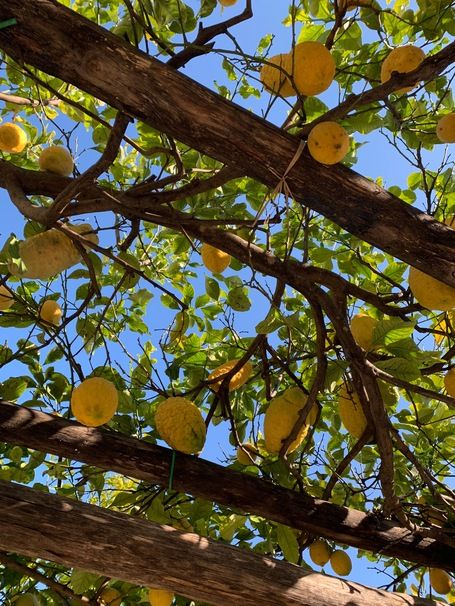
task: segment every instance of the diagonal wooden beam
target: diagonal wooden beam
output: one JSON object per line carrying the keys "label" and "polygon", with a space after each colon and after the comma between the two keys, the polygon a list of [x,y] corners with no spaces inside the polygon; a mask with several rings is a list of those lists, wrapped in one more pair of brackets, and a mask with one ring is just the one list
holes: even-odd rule
{"label": "diagonal wooden beam", "polygon": [[352,606],[443,606],[440,602],[374,589],[352,582],[316,573],[242,549],[219,543],[196,534],[187,533],[84,503],[35,490],[15,484],[0,481],[0,548],[32,557],[37,557],[119,579],[141,586],[161,586],[192,599],[219,606]]}
{"label": "diagonal wooden beam", "polygon": [[[391,521],[289,490],[249,474],[235,471],[193,456],[177,453],[173,481],[174,489],[249,513],[355,547],[425,565],[455,571],[455,549],[442,541],[423,537],[418,531],[412,532]],[[84,427],[75,422],[0,400],[0,440],[86,463],[107,471],[109,470],[153,484],[168,485],[172,450],[102,429]]]}
{"label": "diagonal wooden beam", "polygon": [[[74,85],[113,106],[196,149],[238,169],[244,174],[275,189],[293,160],[300,153],[299,140],[242,108],[228,101],[168,66],[148,56],[107,31],[53,0],[10,0],[0,5],[0,20],[15,18],[18,24],[0,31],[0,48],[20,64],[25,62]],[[326,167],[315,163],[305,149],[285,179],[295,199],[322,214],[359,238],[455,287],[455,232],[392,195],[369,180],[341,165]],[[442,56],[440,69],[455,60],[455,47],[450,46]],[[437,59],[432,58],[432,64],[437,64]]]}

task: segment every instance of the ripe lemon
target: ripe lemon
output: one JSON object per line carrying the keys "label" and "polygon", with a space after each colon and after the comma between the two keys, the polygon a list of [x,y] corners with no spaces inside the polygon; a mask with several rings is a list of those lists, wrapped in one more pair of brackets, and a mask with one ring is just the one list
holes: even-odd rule
{"label": "ripe lemon", "polygon": [[[425,53],[419,48],[412,45],[405,45],[405,46],[394,48],[388,55],[383,62],[381,68],[381,83],[384,83],[390,79],[393,72],[406,73],[412,71],[418,67],[425,57]],[[412,90],[415,85],[414,86],[401,88],[395,92],[400,94]]]}
{"label": "ripe lemon", "polygon": [[328,544],[324,541],[319,539],[315,541],[310,545],[309,549],[309,553],[310,557],[314,564],[320,566],[324,566],[330,559],[331,552]]}
{"label": "ripe lemon", "polygon": [[307,142],[309,152],[314,159],[319,162],[328,165],[332,165],[341,161],[345,156],[349,149],[349,135],[342,126],[335,122],[331,121],[325,121],[315,125],[309,134]]}
{"label": "ripe lemon", "polygon": [[266,89],[272,93],[281,95],[283,97],[288,97],[296,95],[297,93],[286,74],[291,74],[292,68],[292,57],[288,52],[271,57],[268,62],[274,65],[266,64],[263,65],[260,72],[260,79]]}
{"label": "ripe lemon", "polygon": [[[257,458],[257,452],[255,448],[252,444],[248,443],[243,443],[242,448],[238,446],[236,453],[237,460],[240,464],[245,466],[252,465]],[[245,452],[245,449],[251,455],[251,459]]]}
{"label": "ripe lemon", "polygon": [[0,125],[0,150],[9,153],[21,153],[27,144],[27,135],[23,129],[14,123],[7,123]]}
{"label": "ripe lemon", "polygon": [[[19,243],[19,255],[26,268],[22,273],[16,264],[9,262],[8,267],[10,272],[23,278],[30,278],[47,280],[78,263],[81,259],[80,252],[69,237],[59,230],[54,228],[35,235]],[[67,226],[85,236],[87,232],[94,230],[88,223],[75,226]],[[86,238],[96,243],[98,240],[96,234],[88,234]]]}
{"label": "ripe lemon", "polygon": [[444,143],[455,143],[455,111],[440,118],[438,121],[436,129],[436,134],[439,140]]}
{"label": "ripe lemon", "polygon": [[74,166],[73,158],[70,153],[66,148],[59,146],[51,146],[42,150],[38,160],[40,169],[44,171],[48,171],[63,176],[68,176],[72,173]]}
{"label": "ripe lemon", "polygon": [[71,408],[74,415],[81,424],[91,427],[96,427],[106,423],[114,416],[118,406],[118,393],[116,388],[112,382],[101,377],[92,377],[85,380],[77,387],[73,391],[71,397]]}
{"label": "ripe lemon", "polygon": [[450,370],[447,373],[444,378],[444,384],[447,392],[451,397],[455,397],[455,367]]}
{"label": "ripe lemon", "polygon": [[42,303],[39,313],[40,319],[53,325],[57,327],[60,323],[62,315],[62,310],[60,306],[56,301],[52,300],[47,300]]}
{"label": "ripe lemon", "polygon": [[[233,391],[239,388],[250,378],[253,368],[252,364],[248,361],[230,378],[228,386],[228,390]],[[228,373],[238,362],[238,360],[230,360],[222,364],[209,374],[206,380],[210,380]],[[219,389],[223,380],[222,378],[219,382],[212,383],[208,386],[216,393]]]}
{"label": "ripe lemon", "polygon": [[[272,399],[265,414],[264,421],[264,430],[265,448],[271,454],[279,454],[284,440],[288,437],[297,421],[299,415],[299,411],[305,406],[307,399],[306,395],[299,387],[293,387],[288,389],[282,394]],[[305,423],[300,430],[298,436],[291,444],[287,451],[292,452],[298,448],[307,434],[310,425],[315,422],[318,408],[314,406],[308,415]]]}
{"label": "ripe lemon", "polygon": [[347,576],[351,572],[352,568],[352,563],[349,555],[344,551],[340,550],[336,550],[331,554],[330,559],[330,563],[334,572],[340,576]]}
{"label": "ripe lemon", "polygon": [[430,578],[430,582],[432,589],[438,593],[443,594],[448,594],[451,590],[452,586],[452,582],[451,578],[448,573],[441,569],[434,568],[430,568],[430,572],[429,574]]}
{"label": "ripe lemon", "polygon": [[455,308],[455,288],[451,287],[415,268],[411,267],[409,272],[408,283],[414,297],[422,306],[430,310],[448,311]]}
{"label": "ripe lemon", "polygon": [[13,305],[14,301],[14,299],[11,292],[8,288],[3,285],[0,285],[0,311],[4,311],[8,309]]}
{"label": "ripe lemon", "polygon": [[349,433],[354,437],[358,439],[361,437],[367,427],[367,420],[365,416],[358,396],[356,392],[352,390],[352,394],[348,389],[346,385],[343,385],[340,390],[338,402],[338,408],[341,421]]}
{"label": "ripe lemon", "polygon": [[295,86],[299,94],[306,96],[317,95],[328,89],[333,80],[335,73],[335,62],[331,54],[324,45],[316,41],[305,41],[295,46],[293,53],[293,59],[291,53],[291,65],[293,78]]}
{"label": "ripe lemon", "polygon": [[201,254],[203,263],[205,267],[214,273],[222,273],[229,265],[231,261],[231,257],[229,254],[222,251],[208,244],[204,243],[201,248]]}
{"label": "ripe lemon", "polygon": [[365,350],[368,351],[372,349],[374,331],[378,321],[374,318],[363,313],[359,313],[353,317],[350,326],[353,337],[357,344]]}
{"label": "ripe lemon", "polygon": [[122,599],[121,593],[114,588],[105,588],[102,592],[98,599],[98,603],[102,606],[120,606]]}
{"label": "ripe lemon", "polygon": [[166,341],[167,345],[169,345],[175,342],[180,343],[189,324],[189,320],[188,315],[183,311],[181,311],[176,314],[174,318],[170,329],[169,330]]}
{"label": "ripe lemon", "polygon": [[197,454],[201,452],[204,446],[206,437],[206,429],[203,417],[199,409],[194,403],[187,399],[182,397],[170,397],[161,403],[158,407],[155,414],[155,426],[162,439],[172,448],[178,451],[188,454]]}
{"label": "ripe lemon", "polygon": [[149,602],[151,606],[170,606],[173,601],[174,597],[174,593],[170,591],[162,589],[154,588],[149,588]]}

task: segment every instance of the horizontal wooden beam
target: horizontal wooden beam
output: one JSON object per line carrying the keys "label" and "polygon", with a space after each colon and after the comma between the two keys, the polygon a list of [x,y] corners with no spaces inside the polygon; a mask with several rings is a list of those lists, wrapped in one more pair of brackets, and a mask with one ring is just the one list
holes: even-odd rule
{"label": "horizontal wooden beam", "polygon": [[[283,488],[253,475],[232,470],[196,457],[177,453],[173,478],[174,489],[249,513],[351,546],[429,566],[455,571],[455,549],[441,541],[425,537],[375,515],[340,506]],[[110,431],[82,426],[75,422],[0,400],[0,440],[79,461],[105,470],[109,470],[153,484],[168,486],[171,460],[171,450]]]}
{"label": "horizontal wooden beam", "polygon": [[[368,179],[341,165],[326,167],[312,160],[305,149],[301,154],[300,140],[248,111],[225,99],[168,66],[148,56],[114,35],[54,0],[10,0],[0,5],[0,19],[16,18],[18,24],[0,31],[0,48],[20,64],[27,63],[76,86],[115,107],[194,148],[273,188],[277,187],[285,174],[288,188],[300,203],[322,214],[359,238],[455,287],[455,231],[400,200]],[[443,67],[455,60],[455,45],[449,45],[441,58]],[[295,164],[287,175],[290,164],[295,160]]]}
{"label": "horizontal wooden beam", "polygon": [[222,544],[192,533],[187,533],[74,500],[64,498],[0,480],[0,549],[52,561],[71,567],[75,567],[142,586],[160,586],[192,599],[219,606],[353,606],[435,606],[435,602],[403,594],[391,593],[313,572],[242,549]]}

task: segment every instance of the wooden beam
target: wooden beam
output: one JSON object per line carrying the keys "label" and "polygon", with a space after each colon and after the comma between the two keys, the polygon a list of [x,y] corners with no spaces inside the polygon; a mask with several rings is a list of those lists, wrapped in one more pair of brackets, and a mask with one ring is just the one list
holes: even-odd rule
{"label": "wooden beam", "polygon": [[433,601],[366,587],[356,583],[316,573],[242,549],[222,544],[195,534],[187,533],[84,503],[35,490],[12,483],[0,481],[0,548],[31,557],[36,557],[119,579],[141,586],[160,586],[192,599],[220,606],[357,606],[435,606]]}
{"label": "wooden beam", "polygon": [[[166,65],[146,55],[104,29],[53,0],[35,0],[31,2],[10,0],[0,6],[0,19],[17,18],[17,25],[0,30],[0,48],[19,63],[27,63],[72,84],[117,108],[196,149],[238,169],[245,174],[275,189],[300,149],[298,139],[225,99]],[[455,287],[455,231],[434,220],[343,165],[326,167],[312,160],[305,149],[285,179],[295,199],[322,214],[359,238],[434,276]],[[455,58],[455,46],[450,45],[443,56],[443,65],[449,65]]]}
{"label": "wooden beam", "polygon": [[[249,513],[355,547],[399,558],[423,565],[455,571],[455,549],[441,541],[425,537],[377,516],[341,506],[280,487],[250,474],[235,471],[196,457],[177,453],[173,481],[174,489]],[[75,422],[0,400],[0,440],[83,462],[107,471],[109,470],[153,484],[168,486],[172,450],[109,431],[81,426]]]}

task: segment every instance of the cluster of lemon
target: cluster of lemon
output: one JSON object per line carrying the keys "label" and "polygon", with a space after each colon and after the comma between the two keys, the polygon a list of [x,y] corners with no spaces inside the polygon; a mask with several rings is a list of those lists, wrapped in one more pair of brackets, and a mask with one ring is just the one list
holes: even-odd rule
{"label": "cluster of lemon", "polygon": [[[328,89],[335,77],[335,62],[329,50],[321,43],[314,41],[307,41],[296,45],[292,51],[271,57],[261,70],[260,77],[265,89],[276,95],[287,97],[298,95],[305,96],[317,95]],[[309,152],[316,161],[327,165],[331,165],[341,161],[349,151],[349,136],[343,127],[334,121],[324,121],[315,125],[309,134],[307,142]],[[417,68],[426,56],[420,48],[411,45],[407,45],[392,50],[381,65],[381,82],[385,83],[397,72],[403,74],[410,72]],[[455,112],[441,117],[437,124],[436,133],[440,141],[446,143],[455,142]],[[412,86],[395,90],[398,95],[412,90]]]}
{"label": "cluster of lemon", "polygon": [[340,576],[347,576],[351,572],[352,564],[350,557],[345,551],[339,550],[332,551],[327,543],[320,539],[312,543],[309,548],[309,555],[314,564],[318,566],[325,566],[330,561],[333,571]]}

